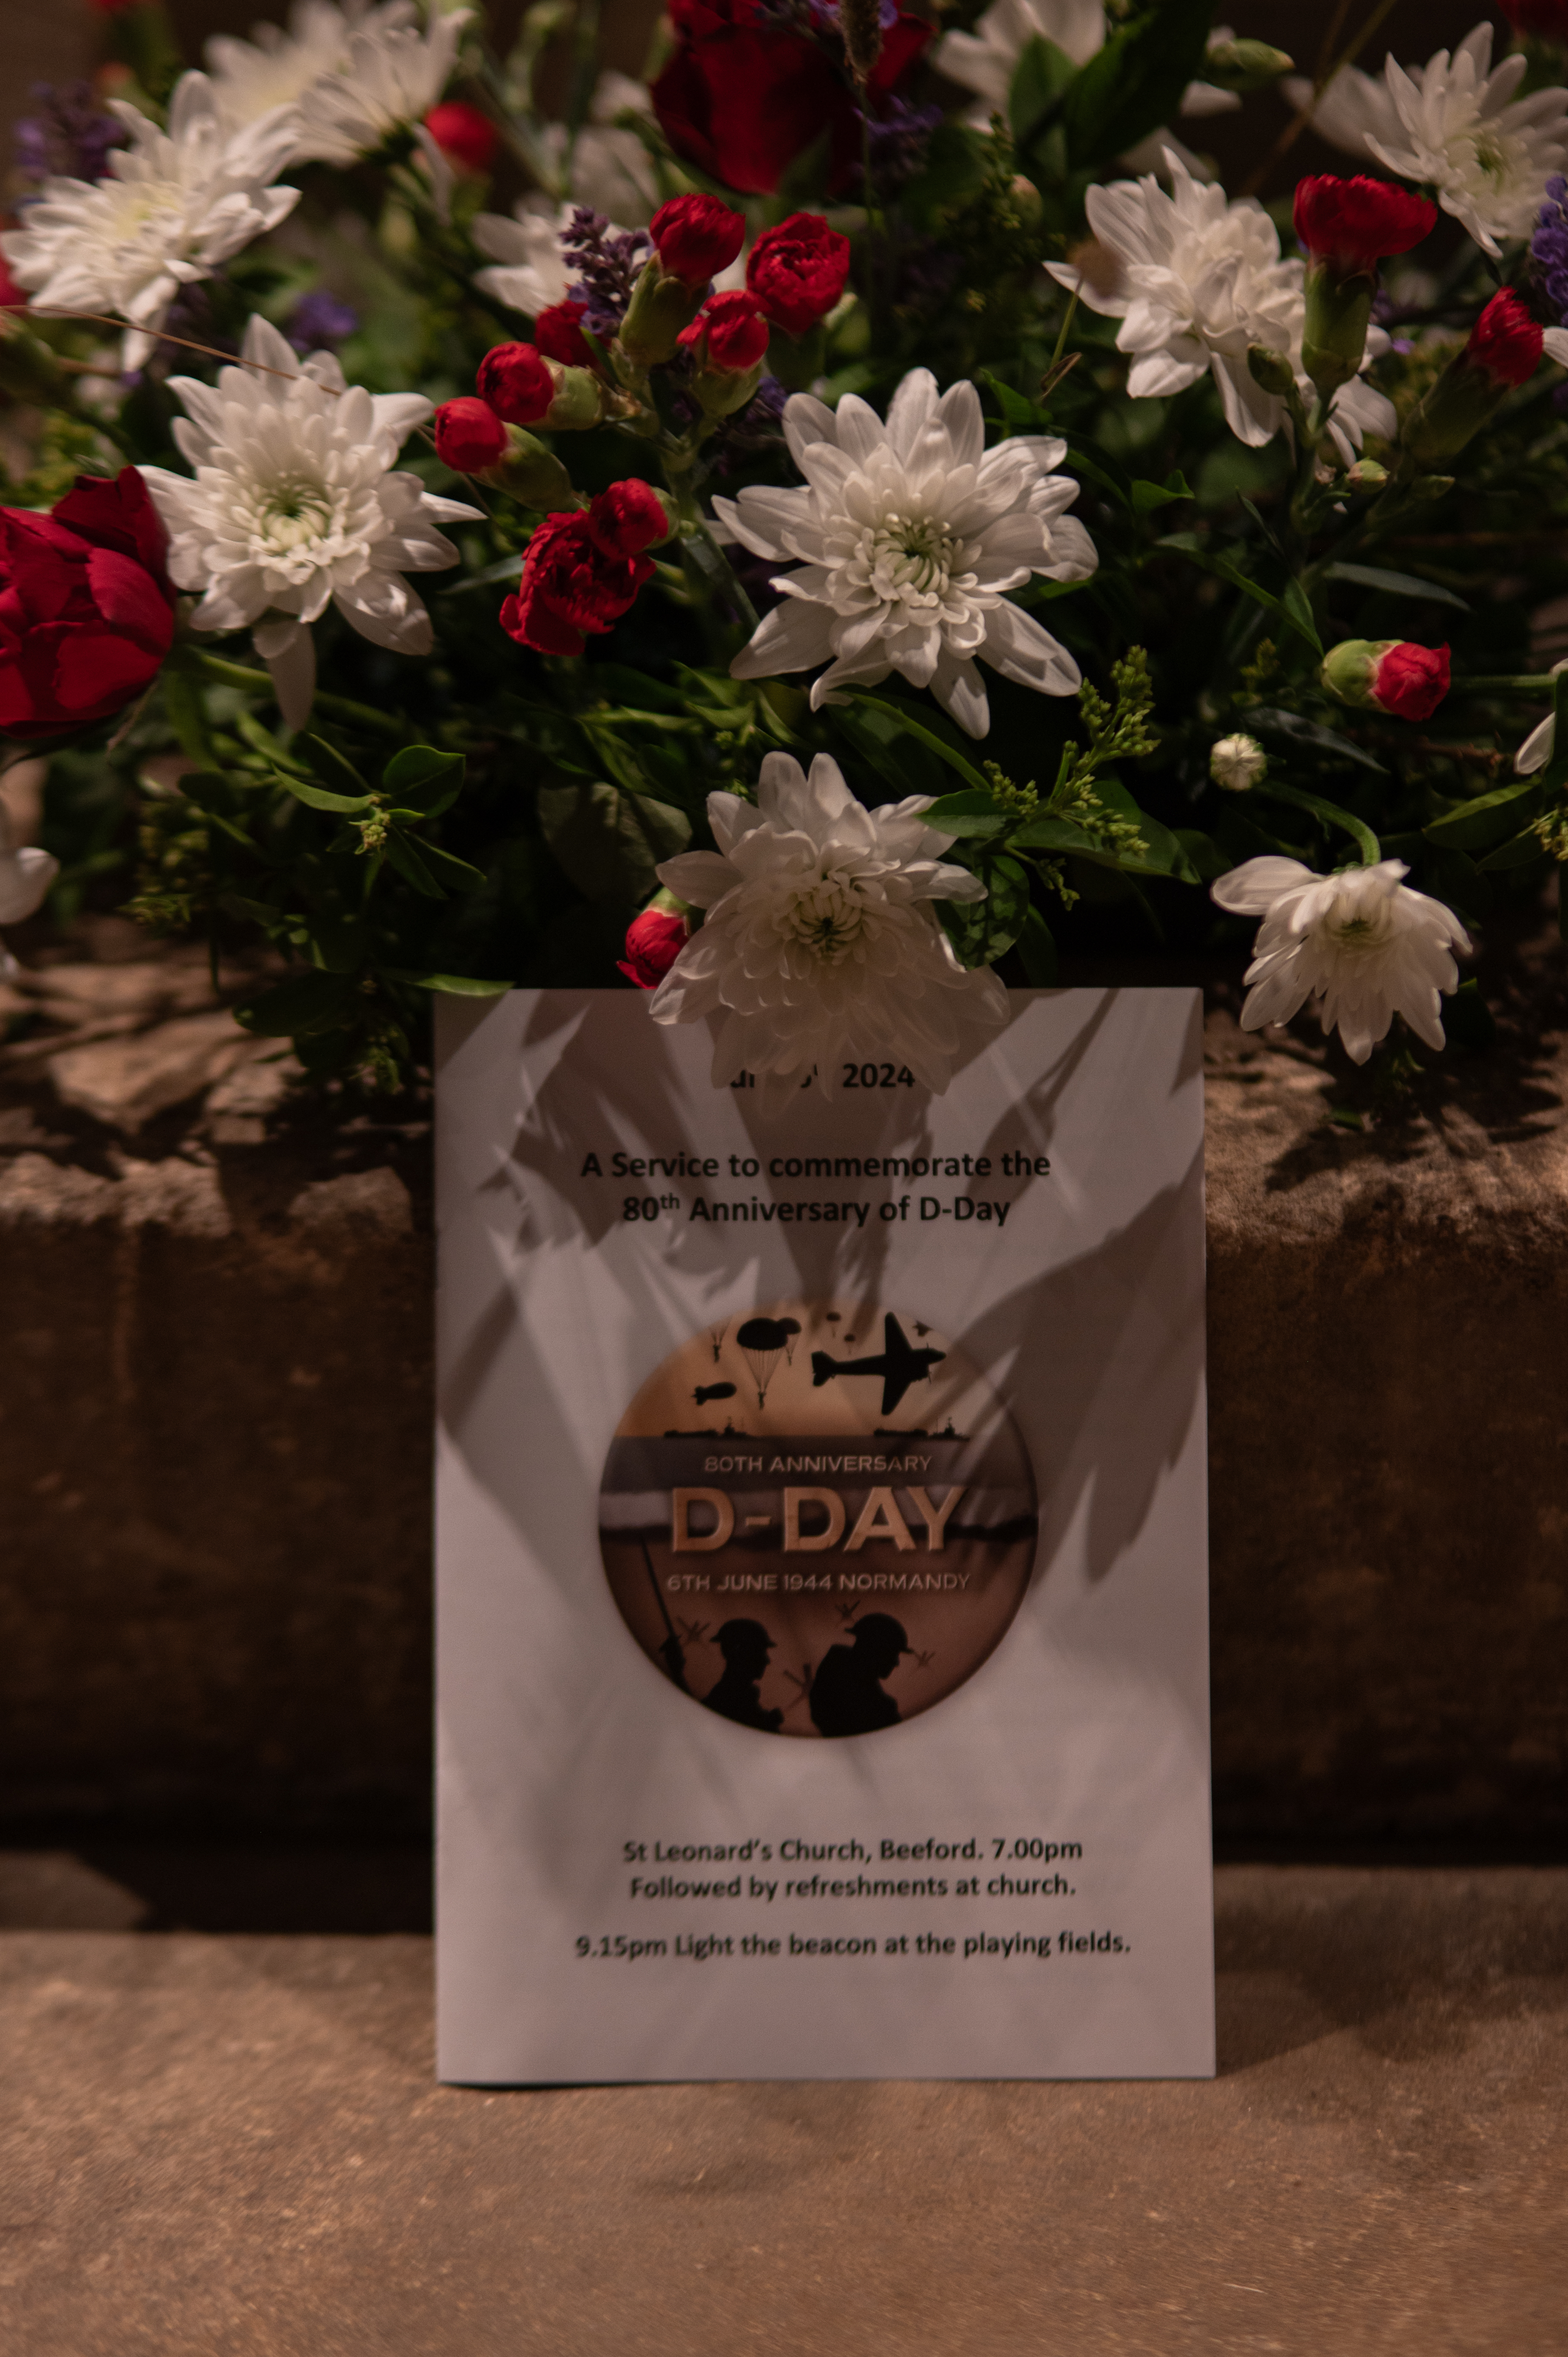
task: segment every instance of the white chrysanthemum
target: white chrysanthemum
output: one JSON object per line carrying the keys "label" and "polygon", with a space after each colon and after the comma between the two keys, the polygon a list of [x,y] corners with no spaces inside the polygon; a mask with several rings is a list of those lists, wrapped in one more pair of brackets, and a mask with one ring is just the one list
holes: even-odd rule
{"label": "white chrysanthemum", "polygon": [[[1256,344],[1288,356],[1307,398],[1313,390],[1300,364],[1305,310],[1305,267],[1299,258],[1281,259],[1277,230],[1252,198],[1230,202],[1220,187],[1197,184],[1174,155],[1166,156],[1172,187],[1168,195],[1153,176],[1090,188],[1085,209],[1100,253],[1085,267],[1053,263],[1051,273],[1093,310],[1122,319],[1117,348],[1133,357],[1127,390],[1135,398],[1172,395],[1212,374],[1230,430],[1249,447],[1262,447],[1280,430],[1288,414],[1284,401],[1258,385],[1248,366],[1248,348]],[[1358,378],[1338,390],[1329,427],[1347,459],[1368,431],[1391,436],[1397,424],[1391,403]],[[1380,329],[1369,329],[1365,366],[1389,341]]]}
{"label": "white chrysanthemum", "polygon": [[242,345],[243,365],[222,369],[214,388],[187,377],[169,380],[188,414],[172,430],[195,479],[150,466],[141,469],[170,537],[168,573],[177,587],[204,594],[191,619],[196,629],[219,631],[255,625],[254,643],[272,672],[286,719],[297,726],[308,709],[315,681],[310,627],[331,601],[358,633],[401,654],[426,654],[433,641],[429,616],[404,572],[446,569],[459,554],[436,524],[478,516],[474,508],[428,494],[415,474],[391,470],[408,433],[431,414],[431,403],[417,393],[373,396],[359,386],[347,389],[336,357],[317,352],[302,361],[271,324],[252,317]]}
{"label": "white chrysanthemum", "polygon": [[923,1086],[941,1092],[964,1046],[1006,1022],[1006,993],[990,970],[966,971],[959,963],[931,904],[984,899],[978,878],[940,858],[953,838],[923,824],[929,796],[871,810],[855,801],[832,759],[818,755],[808,778],[791,756],[774,752],[762,762],[756,806],[725,792],[709,795],[707,808],[718,851],[684,853],[659,866],[660,878],[682,899],[708,911],[650,1002],[655,1019],[674,1024],[720,1013],[713,1068],[714,1084],[725,1085],[749,1071],[774,1094],[812,1074],[832,1097],[841,1061],[889,1059],[908,1066]]}
{"label": "white chrysanthemum", "polygon": [[[1514,766],[1517,775],[1530,775],[1545,768],[1552,759],[1555,750],[1555,715],[1553,710],[1528,734],[1516,753]],[[1552,665],[1551,676],[1555,677],[1568,667],[1568,658]]]}
{"label": "white chrysanthemum", "polygon": [[[1369,74],[1354,65],[1345,65],[1333,76],[1309,111],[1312,129],[1330,144],[1364,161],[1369,156],[1372,138],[1387,140],[1399,136],[1400,118],[1384,77]],[[1310,106],[1314,83],[1305,77],[1289,77],[1279,85],[1288,104],[1298,113]],[[1418,66],[1409,70],[1412,79],[1419,82],[1426,69]]]}
{"label": "white chrysanthemum", "polygon": [[1368,135],[1369,151],[1396,174],[1429,185],[1442,208],[1455,217],[1488,255],[1498,256],[1502,239],[1524,237],[1533,226],[1547,179],[1568,166],[1568,91],[1552,86],[1509,103],[1529,63],[1522,51],[1510,55],[1491,73],[1492,26],[1478,24],[1454,52],[1438,51],[1423,68],[1408,72],[1389,57],[1384,78],[1400,125],[1392,135]]}
{"label": "white chrysanthemum", "polygon": [[[204,52],[220,116],[230,129],[241,129],[278,105],[295,106],[322,80],[349,71],[355,33],[376,37],[416,25],[414,0],[345,0],[341,7],[332,0],[294,0],[286,29],[275,24],[256,23],[249,41],[220,34],[209,38]],[[295,152],[300,158],[312,152],[306,141]]]}
{"label": "white chrysanthemum", "polygon": [[474,274],[474,284],[500,303],[532,319],[544,310],[566,299],[570,279],[561,245],[561,233],[570,223],[574,208],[568,202],[554,207],[533,192],[519,199],[512,217],[489,213],[477,214],[470,228],[473,242],[492,264]]}
{"label": "white chrysanthemum", "polygon": [[1364,1063],[1398,1013],[1434,1049],[1445,1045],[1439,997],[1459,987],[1454,948],[1468,952],[1471,943],[1455,916],[1442,903],[1402,885],[1408,867],[1397,859],[1324,877],[1284,856],[1251,858],[1211,886],[1212,898],[1230,912],[1263,917],[1245,980],[1252,985],[1240,1018],[1248,1030],[1290,1019],[1310,997],[1321,996],[1320,1022],[1325,1033],[1337,1027],[1351,1060]]}
{"label": "white chrysanthemum", "polygon": [[[0,924],[16,924],[34,913],[42,903],[59,870],[59,863],[53,856],[37,846],[16,846],[12,821],[4,801],[0,799]],[[16,971],[16,963],[0,941],[0,981]]]}
{"label": "white chrysanthemum", "polygon": [[266,114],[238,134],[224,129],[208,77],[193,71],[182,77],[172,96],[166,134],[129,103],[113,101],[113,111],[132,133],[133,145],[110,153],[106,177],[96,183],[51,177],[38,199],[27,206],[23,226],[0,238],[0,252],[38,313],[108,312],[131,323],[121,348],[125,369],[142,367],[154,350],[155,336],[181,286],[210,277],[216,266],[280,222],[298,200],[298,189],[269,183],[294,152],[297,122],[286,108]]}
{"label": "white chrysanthemum", "polygon": [[[1102,48],[1106,35],[1106,15],[1101,0],[993,0],[969,32],[947,32],[933,53],[933,61],[949,79],[977,93],[977,100],[962,119],[973,127],[985,130],[993,113],[1007,115],[1012,79],[1027,43],[1036,38],[1047,39],[1075,65],[1081,67]],[[1206,83],[1194,81],[1183,93],[1180,113],[1195,116],[1232,111],[1241,103],[1237,95]],[[1235,38],[1230,27],[1215,27],[1208,38],[1211,49]]]}
{"label": "white chrysanthemum", "polygon": [[1098,558],[1084,526],[1065,513],[1079,486],[1053,470],[1067,452],[1059,439],[1018,436],[986,452],[980,399],[972,382],[959,382],[939,400],[934,377],[921,369],[902,380],[884,421],[859,397],[845,396],[835,414],[811,395],[792,395],[782,419],[789,448],[808,489],[749,488],[714,504],[724,533],[763,558],[798,562],[800,569],[773,576],[784,597],[730,666],[734,676],[757,679],[830,664],[811,690],[815,709],[842,683],[875,684],[896,671],[916,687],[927,687],[972,737],[985,735],[990,713],[975,658],[1041,694],[1073,694],[1080,684],[1079,668],[1061,645],[1005,596],[1035,574],[1067,582],[1087,578]]}
{"label": "white chrysanthemum", "polygon": [[416,23],[384,24],[371,19],[351,30],[344,67],[316,81],[299,99],[300,155],[344,167],[374,151],[397,132],[423,125],[423,119],[440,98],[453,72],[463,30],[473,11],[460,8],[446,14],[432,8],[424,29]]}

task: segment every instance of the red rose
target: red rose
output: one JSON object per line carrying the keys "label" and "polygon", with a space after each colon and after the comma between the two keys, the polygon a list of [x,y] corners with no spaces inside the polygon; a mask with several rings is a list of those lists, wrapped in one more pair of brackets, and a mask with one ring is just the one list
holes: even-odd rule
{"label": "red rose", "polygon": [[634,557],[670,537],[672,527],[670,509],[654,487],[640,479],[628,478],[595,496],[586,513],[587,527],[595,540],[608,554],[619,558]]}
{"label": "red rose", "polygon": [[1297,237],[1313,259],[1326,262],[1341,275],[1374,273],[1380,259],[1406,253],[1428,236],[1437,221],[1436,209],[1430,201],[1391,183],[1363,176],[1348,178],[1319,175],[1300,180],[1294,192],[1294,221]]}
{"label": "red rose", "polygon": [[757,367],[766,353],[768,341],[768,326],[755,297],[748,292],[734,289],[711,296],[677,340],[692,353],[700,368],[728,373],[745,373]]}
{"label": "red rose", "polygon": [[1512,289],[1504,289],[1490,300],[1473,327],[1465,358],[1486,371],[1498,385],[1511,387],[1523,383],[1532,375],[1541,357],[1544,332]]}
{"label": "red rose", "polygon": [[538,350],[564,365],[593,369],[596,359],[580,327],[586,311],[586,305],[568,299],[542,310],[533,323],[534,340]]}
{"label": "red rose", "polygon": [[38,741],[71,733],[118,712],[150,683],[168,651],[173,638],[173,604],[164,568],[166,537],[138,471],[127,467],[113,482],[82,478],[48,517],[23,511],[0,510],[0,731]]}
{"label": "red rose", "polygon": [[433,423],[437,453],[444,463],[457,472],[474,476],[497,464],[509,447],[505,424],[484,400],[469,396],[451,401],[437,408]]}
{"label": "red rose", "polygon": [[843,294],[851,258],[850,240],[829,227],[822,217],[800,212],[758,236],[747,263],[747,286],[771,321],[793,336],[802,336],[831,310]]}
{"label": "red rose", "polygon": [[[651,89],[655,114],[675,151],[729,187],[744,193],[772,193],[794,158],[829,129],[831,135],[829,187],[835,192],[854,182],[859,173],[862,131],[854,91],[835,58],[806,35],[770,22],[758,0],[671,0],[670,10],[679,44]],[[892,91],[932,38],[932,27],[903,12],[884,33],[881,52],[866,83],[874,97]]]}
{"label": "red rose", "polygon": [[532,343],[507,342],[489,349],[479,364],[476,379],[478,393],[501,420],[526,427],[542,420],[555,398],[556,380],[545,358]]}
{"label": "red rose", "polygon": [[490,119],[473,105],[453,100],[437,105],[427,113],[424,124],[440,149],[456,169],[478,177],[489,173],[498,145],[498,131]]}
{"label": "red rose", "polygon": [[541,652],[577,656],[584,652],[586,634],[607,631],[628,609],[655,567],[647,556],[616,556],[596,538],[588,513],[548,514],[529,542],[518,592],[505,600],[499,615],[502,628],[518,641]]}
{"label": "red rose", "polygon": [[649,231],[664,272],[700,288],[736,260],[745,241],[746,217],[709,194],[683,195],[661,204],[652,218]]}
{"label": "red rose", "polygon": [[650,907],[636,918],[628,929],[625,941],[626,956],[617,963],[619,970],[640,989],[655,989],[671,969],[689,938],[687,919],[669,909]]}
{"label": "red rose", "polygon": [[1412,642],[1395,642],[1380,657],[1369,683],[1372,702],[1385,712],[1413,721],[1425,721],[1447,694],[1450,685],[1450,650],[1447,644],[1433,650]]}

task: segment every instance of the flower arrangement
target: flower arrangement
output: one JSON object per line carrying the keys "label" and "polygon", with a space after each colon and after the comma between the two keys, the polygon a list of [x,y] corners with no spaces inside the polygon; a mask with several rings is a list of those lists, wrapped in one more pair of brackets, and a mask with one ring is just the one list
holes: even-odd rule
{"label": "flower arrangement", "polygon": [[[1568,852],[1568,755],[1556,750],[1568,672],[1550,662],[1551,605],[1568,592],[1568,9],[1516,0],[1517,48],[1497,61],[1489,25],[1424,62],[1369,70],[1348,18],[1315,74],[1212,22],[1209,0],[675,0],[644,82],[597,69],[593,15],[540,0],[503,59],[468,10],[402,0],[312,0],[188,67],[157,5],[133,0],[105,16],[117,53],[96,90],[41,94],[18,139],[22,197],[1,240],[0,387],[31,444],[0,512],[0,734],[52,762],[42,845],[0,837],[0,920],[108,892],[154,931],[265,942],[269,969],[238,1011],[315,1073],[394,1086],[422,1061],[429,995],[547,984],[644,989],[654,1021],[710,1021],[718,1082],[751,1073],[774,1095],[864,1055],[934,1089],[1006,1018],[1005,982],[1052,983],[1066,957],[1135,942],[1225,954],[1258,922],[1244,1024],[1316,1015],[1358,1063],[1482,1038],[1487,1014],[1456,963],[1495,911],[1533,904]],[[1285,99],[1347,157],[1273,203],[1227,189],[1194,148],[1203,119]],[[564,40],[570,97],[553,115],[538,98]],[[86,781],[97,813],[91,848],[71,833]]]}

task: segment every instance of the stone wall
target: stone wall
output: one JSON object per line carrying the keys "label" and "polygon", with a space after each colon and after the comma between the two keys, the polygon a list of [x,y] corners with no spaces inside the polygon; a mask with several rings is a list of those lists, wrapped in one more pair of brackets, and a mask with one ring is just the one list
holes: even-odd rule
{"label": "stone wall", "polygon": [[[357,1114],[304,1098],[231,1024],[188,952],[151,960],[130,930],[100,919],[82,947],[41,951],[7,1003],[13,1036],[0,1051],[0,1796],[12,1818],[90,1814],[360,1834],[416,1831],[428,1817],[431,1265],[427,1106]],[[1325,1120],[1341,1090],[1320,1049],[1281,1033],[1248,1039],[1221,1007],[1209,1016],[1208,1140],[1216,1811],[1220,1840],[1254,1849],[1384,1842],[1543,1850],[1568,1835],[1568,1143],[1561,1066],[1548,1049],[1453,1062],[1426,1112],[1358,1132]]]}

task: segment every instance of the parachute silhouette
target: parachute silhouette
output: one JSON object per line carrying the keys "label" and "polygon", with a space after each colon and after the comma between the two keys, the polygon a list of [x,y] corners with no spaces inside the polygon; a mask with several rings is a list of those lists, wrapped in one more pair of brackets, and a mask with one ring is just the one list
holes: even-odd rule
{"label": "parachute silhouette", "polygon": [[765,1406],[767,1391],[773,1378],[779,1361],[800,1330],[797,1321],[755,1318],[740,1325],[736,1339],[757,1382],[759,1409]]}
{"label": "parachute silhouette", "polygon": [[786,1318],[776,1322],[788,1338],[784,1345],[787,1366],[792,1366],[796,1344],[801,1329],[799,1321]]}
{"label": "parachute silhouette", "polygon": [[726,1318],[709,1329],[709,1339],[712,1346],[714,1363],[719,1363],[723,1340],[729,1322]]}

